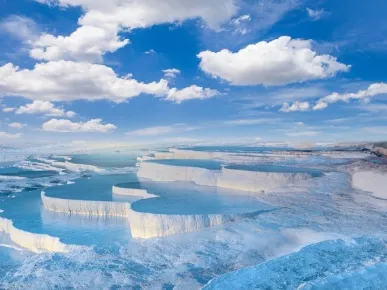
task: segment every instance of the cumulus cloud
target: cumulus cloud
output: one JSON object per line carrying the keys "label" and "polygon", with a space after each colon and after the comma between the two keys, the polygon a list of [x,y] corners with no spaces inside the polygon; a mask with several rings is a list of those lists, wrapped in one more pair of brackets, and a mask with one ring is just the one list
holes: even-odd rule
{"label": "cumulus cloud", "polygon": [[107,124],[102,124],[102,119],[92,119],[86,122],[71,122],[70,120],[62,119],[52,119],[42,124],[42,128],[44,131],[57,132],[98,132],[105,133],[113,131],[117,128],[115,125],[109,123]]}
{"label": "cumulus cloud", "polygon": [[298,82],[303,82],[308,80],[329,78],[340,72],[344,72],[349,70],[350,66],[338,62],[336,58],[330,55],[318,55],[312,48],[312,40],[293,39],[287,36],[283,36],[269,42],[263,41],[248,46],[236,52],[232,52],[226,49],[224,49],[218,52],[204,51],[198,54],[200,60],[200,68],[205,72],[214,77],[223,79],[229,82],[233,85],[243,86],[244,85],[263,85],[268,86],[281,85]]}
{"label": "cumulus cloud", "polygon": [[5,139],[15,139],[21,137],[22,135],[21,133],[13,134],[8,133],[4,132],[0,132],[0,139],[4,138]]}
{"label": "cumulus cloud", "polygon": [[283,103],[282,107],[281,107],[280,111],[285,112],[305,111],[306,111],[310,108],[310,104],[307,102],[299,102],[297,101],[290,105],[289,103]]}
{"label": "cumulus cloud", "polygon": [[55,101],[67,101],[83,99],[90,100],[108,99],[112,101],[119,102],[143,94],[147,94],[159,96],[165,95],[169,90],[167,81],[162,78],[159,82],[143,83],[129,77],[119,77],[112,69],[106,66],[97,64],[92,64],[83,62],[79,63],[70,61],[53,61],[51,62],[36,64],[33,69],[22,69],[10,63],[0,67],[0,95],[21,96],[32,100]]}
{"label": "cumulus cloud", "polygon": [[187,100],[198,99],[207,99],[213,97],[217,95],[220,95],[220,92],[216,90],[207,88],[200,87],[195,85],[190,86],[180,90],[175,88],[170,89],[165,99],[165,100],[174,102],[179,104],[180,103]]}
{"label": "cumulus cloud", "polygon": [[33,59],[50,61],[57,60],[71,60],[95,62],[102,62],[102,56],[106,53],[115,51],[129,43],[129,39],[121,39],[118,35],[118,27],[98,27],[85,25],[80,27],[69,36],[54,36],[50,34],[43,34],[37,40],[33,42],[33,47],[30,51],[30,55]]}
{"label": "cumulus cloud", "polygon": [[9,123],[8,126],[15,129],[21,129],[25,127],[26,125],[26,124],[15,122],[13,123]]}
{"label": "cumulus cloud", "polygon": [[55,105],[48,101],[43,101],[37,100],[32,103],[22,106],[18,109],[16,110],[16,114],[43,114],[47,116],[58,117],[66,117],[71,118],[75,116],[75,112],[71,111],[66,111],[60,108],[55,107]]}
{"label": "cumulus cloud", "polygon": [[203,20],[210,29],[218,30],[222,24],[227,22],[237,11],[236,0],[215,0],[211,1],[203,0],[166,0],[162,1],[156,0],[117,0],[107,1],[99,0],[95,1],[85,0],[34,0],[39,2],[51,5],[58,5],[63,7],[74,6],[82,7],[85,13],[78,22],[81,26],[69,36],[57,36],[46,34],[34,43],[31,52],[31,56],[38,59],[51,60],[64,59],[68,60],[99,61],[105,53],[115,51],[128,43],[128,39],[122,39],[117,35],[121,30],[129,31],[138,28],[145,28],[164,23],[178,23],[186,20],[199,18]]}
{"label": "cumulus cloud", "polygon": [[169,78],[174,78],[179,74],[181,73],[180,70],[176,69],[177,68],[174,68],[170,69],[166,69],[162,71],[164,73],[164,77]]}
{"label": "cumulus cloud", "polygon": [[31,19],[26,17],[15,15],[11,15],[0,22],[0,27],[2,31],[7,33],[13,37],[21,40],[27,42],[34,39],[38,37],[38,29],[36,23]]}
{"label": "cumulus cloud", "polygon": [[132,131],[126,133],[126,135],[143,136],[149,136],[164,135],[174,133],[180,133],[190,131],[197,129],[198,129],[198,127],[190,126],[188,126],[184,124],[173,124],[175,125],[165,126],[158,126],[145,128]]}

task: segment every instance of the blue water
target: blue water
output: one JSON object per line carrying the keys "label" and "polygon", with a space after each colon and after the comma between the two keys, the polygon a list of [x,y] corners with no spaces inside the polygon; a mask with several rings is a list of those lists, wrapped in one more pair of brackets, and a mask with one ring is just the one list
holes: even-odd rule
{"label": "blue water", "polygon": [[242,213],[248,213],[266,211],[274,209],[273,207],[258,201],[255,196],[246,194],[247,193],[232,190],[220,189],[213,187],[199,186],[191,183],[167,182],[160,183],[156,182],[138,182],[134,183],[120,184],[121,187],[146,189],[150,193],[158,195],[160,197],[136,201],[132,205],[132,209],[140,212],[144,212],[162,214],[219,214]]}
{"label": "blue water", "polygon": [[154,163],[166,165],[177,166],[184,166],[202,168],[212,170],[220,170],[221,168],[222,162],[217,161],[213,160],[188,159],[187,159],[162,159],[158,160],[153,160],[145,161],[149,163]]}
{"label": "blue water", "polygon": [[76,180],[75,184],[68,184],[61,186],[49,188],[48,187],[45,191],[48,197],[49,196],[67,199],[87,200],[106,201],[112,201],[112,186],[120,183],[132,181],[137,181],[137,178],[135,174],[131,173],[132,174],[122,174],[100,175],[95,175],[91,177],[81,178]]}

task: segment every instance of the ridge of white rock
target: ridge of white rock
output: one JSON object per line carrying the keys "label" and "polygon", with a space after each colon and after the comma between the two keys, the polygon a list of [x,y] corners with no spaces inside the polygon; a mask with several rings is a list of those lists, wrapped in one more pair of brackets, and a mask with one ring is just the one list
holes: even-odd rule
{"label": "ridge of white rock", "polygon": [[307,173],[265,172],[241,170],[229,169],[224,167],[220,170],[211,170],[200,168],[184,166],[176,166],[159,164],[152,162],[142,162],[137,173],[138,177],[149,179],[155,181],[179,181],[192,182],[199,185],[212,186],[243,191],[256,192],[264,190],[270,190],[290,184],[296,184],[301,181],[312,178],[311,174]]}
{"label": "ridge of white rock", "polygon": [[24,248],[33,252],[39,253],[44,252],[63,252],[61,253],[69,252],[73,246],[67,245],[61,242],[59,238],[44,234],[37,234],[18,229],[14,226],[12,221],[8,219],[0,217],[0,231],[7,233],[12,241],[16,244]]}
{"label": "ridge of white rock", "polygon": [[65,199],[50,197],[46,196],[45,192],[41,192],[41,198],[42,202],[45,208],[51,211],[70,214],[92,215],[105,216],[121,216],[125,217],[128,216],[130,205],[126,202],[116,202],[102,201],[80,200]]}

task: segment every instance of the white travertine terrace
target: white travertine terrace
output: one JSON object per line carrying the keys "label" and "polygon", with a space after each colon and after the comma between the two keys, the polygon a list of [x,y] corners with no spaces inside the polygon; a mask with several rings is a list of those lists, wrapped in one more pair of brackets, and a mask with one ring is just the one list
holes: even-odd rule
{"label": "white travertine terrace", "polygon": [[368,154],[360,152],[348,152],[344,153],[339,151],[313,152],[299,151],[275,151],[270,153],[270,155],[263,153],[250,152],[246,153],[217,152],[207,151],[200,151],[184,149],[170,148],[168,152],[158,152],[154,153],[154,157],[144,156],[138,161],[144,161],[154,159],[201,159],[220,160],[232,163],[247,164],[262,162],[263,159],[270,158],[270,160],[288,158],[294,159],[295,158],[306,158],[309,156],[324,156],[334,158],[363,158],[368,156]]}
{"label": "white travertine terrace", "polygon": [[[127,217],[129,222],[133,238],[150,238],[161,237],[175,234],[184,233],[202,230],[206,228],[223,224],[251,216],[253,213],[231,214],[213,214],[191,215],[180,215],[158,214],[139,212],[132,209],[130,202],[117,202],[95,201],[74,200],[49,197],[42,191],[41,196],[44,207],[48,210],[58,212],[72,214],[110,216],[120,216]],[[146,190],[138,189],[122,188],[118,186],[112,186],[113,193],[122,195],[142,197],[142,199],[156,197],[155,195],[149,194]]]}
{"label": "white travertine terrace", "polygon": [[211,170],[200,168],[159,164],[152,162],[142,162],[137,173],[138,177],[143,178],[150,179],[154,181],[181,181],[192,182],[199,185],[212,186],[243,191],[255,192],[259,192],[263,190],[270,190],[290,184],[295,184],[303,180],[309,179],[313,175],[306,173],[298,173],[264,172],[229,169],[224,167],[220,170]]}
{"label": "white travertine terrace", "polygon": [[218,177],[219,171],[210,170],[202,168],[181,166],[174,166],[154,163],[152,162],[142,162],[138,171],[137,176],[141,178],[145,178],[150,179],[154,181],[162,181],[166,182],[181,181],[193,182],[199,185],[212,186],[216,186]]}
{"label": "white travertine terrace", "polygon": [[88,215],[111,216],[121,216],[125,217],[128,216],[130,205],[125,202],[94,201],[90,200],[79,200],[65,199],[50,197],[46,196],[45,192],[42,192],[41,195],[42,202],[45,208],[51,211],[63,213],[74,214]]}
{"label": "white travertine terrace", "polygon": [[14,226],[12,221],[8,219],[0,217],[0,231],[5,233],[9,235],[10,239],[16,244],[20,246],[33,252],[39,253],[44,252],[69,252],[73,246],[67,245],[61,242],[59,238],[44,234],[37,234],[18,229]]}

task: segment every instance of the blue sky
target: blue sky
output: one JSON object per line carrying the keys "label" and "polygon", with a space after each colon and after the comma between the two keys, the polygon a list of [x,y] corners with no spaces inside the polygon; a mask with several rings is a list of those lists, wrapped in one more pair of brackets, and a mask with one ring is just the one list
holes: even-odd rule
{"label": "blue sky", "polygon": [[387,1],[281,0],[217,0],[212,1],[168,0],[163,1],[149,0],[0,0],[0,34],[2,42],[0,49],[0,143],[20,146],[77,141],[132,143],[170,141],[222,140],[301,141],[344,141],[385,140],[387,136],[387,77],[385,70],[387,63],[387,24],[385,20]]}

